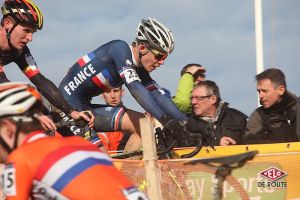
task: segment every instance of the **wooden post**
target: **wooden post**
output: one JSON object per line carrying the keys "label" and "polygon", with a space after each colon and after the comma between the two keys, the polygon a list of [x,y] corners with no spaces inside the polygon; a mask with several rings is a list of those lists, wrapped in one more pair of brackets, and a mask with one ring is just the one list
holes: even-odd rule
{"label": "wooden post", "polygon": [[143,154],[143,158],[145,166],[145,174],[147,186],[147,195],[150,200],[162,200],[161,183],[160,185],[161,181],[160,171],[157,164],[157,157],[156,148],[155,137],[153,128],[153,124],[149,117],[148,117],[140,119],[141,134],[142,142]]}

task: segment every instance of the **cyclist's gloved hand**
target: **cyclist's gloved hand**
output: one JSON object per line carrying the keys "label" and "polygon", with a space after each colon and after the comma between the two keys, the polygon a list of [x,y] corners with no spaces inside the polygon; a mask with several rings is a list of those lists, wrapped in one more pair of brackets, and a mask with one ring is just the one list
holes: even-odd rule
{"label": "cyclist's gloved hand", "polygon": [[194,141],[193,143],[192,138],[189,137],[189,133],[187,132],[185,127],[187,122],[186,120],[178,120],[170,117],[166,115],[164,115],[164,116],[159,119],[158,119],[162,124],[164,127],[163,131],[166,133],[169,133],[173,135],[173,137],[176,137],[177,141],[177,146],[189,146],[193,145]]}
{"label": "cyclist's gloved hand", "polygon": [[[80,119],[75,120],[75,125],[81,128],[85,127],[85,126],[89,125],[89,122],[87,121],[83,118],[78,118]],[[89,112],[85,111],[83,113],[91,119],[92,117],[92,116]]]}
{"label": "cyclist's gloved hand", "polygon": [[75,120],[77,126],[81,126],[79,127],[85,126],[85,124],[89,124],[88,125],[91,129],[94,125],[94,120],[95,118],[91,111],[88,110],[79,112],[79,111],[74,110],[68,114],[72,117],[71,118]]}

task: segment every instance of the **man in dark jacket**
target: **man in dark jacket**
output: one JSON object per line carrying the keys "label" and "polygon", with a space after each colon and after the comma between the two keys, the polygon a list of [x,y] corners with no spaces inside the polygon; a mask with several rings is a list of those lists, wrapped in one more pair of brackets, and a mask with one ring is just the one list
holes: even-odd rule
{"label": "man in dark jacket", "polygon": [[246,122],[247,116],[241,112],[235,109],[228,107],[228,103],[222,101],[220,94],[219,89],[215,82],[208,80],[197,83],[194,87],[191,98],[193,113],[191,117],[190,115],[188,128],[190,132],[198,132],[201,130],[206,132],[206,136],[204,133],[204,145],[217,145],[225,146],[229,145],[242,144],[242,139],[244,134],[247,121]]}
{"label": "man in dark jacket", "polygon": [[244,142],[248,144],[273,143],[290,142],[299,141],[300,130],[299,125],[297,129],[297,121],[299,123],[300,113],[299,101],[295,95],[287,91],[285,76],[281,70],[273,68],[269,68],[256,76],[257,86],[260,102],[262,106],[256,109],[251,115],[247,124]]}

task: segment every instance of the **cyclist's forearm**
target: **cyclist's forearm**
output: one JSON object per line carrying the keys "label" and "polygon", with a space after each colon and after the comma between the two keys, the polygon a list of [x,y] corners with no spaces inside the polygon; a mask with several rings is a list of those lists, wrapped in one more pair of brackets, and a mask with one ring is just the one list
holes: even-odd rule
{"label": "cyclist's forearm", "polygon": [[141,106],[149,113],[154,117],[158,119],[166,114],[160,106],[159,108],[159,106],[150,93],[140,82],[136,81],[126,85],[132,95]]}
{"label": "cyclist's forearm", "polygon": [[61,110],[67,114],[69,114],[74,110],[68,103],[61,94],[58,89],[51,81],[40,74],[38,74],[30,79],[32,82],[46,99],[52,104],[56,107]]}
{"label": "cyclist's forearm", "polygon": [[178,108],[169,97],[166,96],[161,94],[159,91],[155,90],[150,92],[152,93],[151,94],[158,104],[163,110],[166,114],[175,119],[179,120],[183,120],[187,119],[186,115],[179,110]]}

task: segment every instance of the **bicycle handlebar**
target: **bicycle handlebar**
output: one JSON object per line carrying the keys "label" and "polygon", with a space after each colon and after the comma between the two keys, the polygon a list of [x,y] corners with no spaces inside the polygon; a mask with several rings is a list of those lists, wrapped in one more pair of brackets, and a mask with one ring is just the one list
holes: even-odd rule
{"label": "bicycle handlebar", "polygon": [[[137,150],[135,151],[130,152],[126,153],[123,153],[115,155],[112,156],[113,159],[123,159],[132,157],[136,156],[140,156],[143,155],[143,150]],[[173,140],[172,144],[168,147],[163,149],[163,150],[157,152],[158,157],[160,155],[161,155],[169,153],[174,147],[176,144],[176,140]]]}
{"label": "bicycle handlebar", "polygon": [[[165,155],[169,153],[175,147],[177,143],[178,137],[173,133],[168,132],[168,134],[163,134],[166,131],[159,128],[156,129],[156,133],[158,136],[159,140],[162,140],[162,150],[159,146],[157,153],[158,156]],[[196,148],[191,152],[187,154],[181,155],[181,158],[190,158],[194,156],[199,153],[202,148],[203,142],[202,143],[203,138],[202,134],[198,133],[190,133],[190,136],[195,139],[196,143]],[[140,156],[143,155],[143,150],[138,150],[130,152],[114,155],[111,157],[114,159],[123,159],[132,157],[136,156]],[[170,141],[170,137],[172,141],[170,144],[167,144],[165,136],[167,135],[168,139],[168,141]]]}
{"label": "bicycle handlebar", "polygon": [[193,138],[196,144],[195,147],[194,151],[191,152],[187,154],[181,155],[181,158],[189,158],[193,157],[201,151],[203,144],[203,139],[204,135],[207,139],[207,142],[210,147],[214,150],[215,150],[214,145],[214,141],[216,140],[216,136],[214,130],[215,129],[208,128],[199,130],[199,132],[192,132],[188,131],[186,127],[184,127],[184,131],[189,135],[189,137]]}
{"label": "bicycle handlebar", "polygon": [[[66,126],[68,127],[72,126],[76,126],[80,128],[83,128],[88,125],[88,121],[84,120],[86,119],[81,118],[77,120],[68,120],[66,121],[62,118],[60,121],[56,122],[55,121],[55,126],[56,124],[57,128],[61,128]],[[90,119],[91,117],[91,116],[88,112],[84,112],[85,116],[86,114]]]}
{"label": "bicycle handlebar", "polygon": [[187,154],[181,155],[181,158],[190,158],[194,156],[199,153],[202,148],[203,143],[203,139],[202,135],[194,133],[194,135],[192,132],[191,137],[196,139],[197,143],[196,148],[194,149],[195,150]]}

